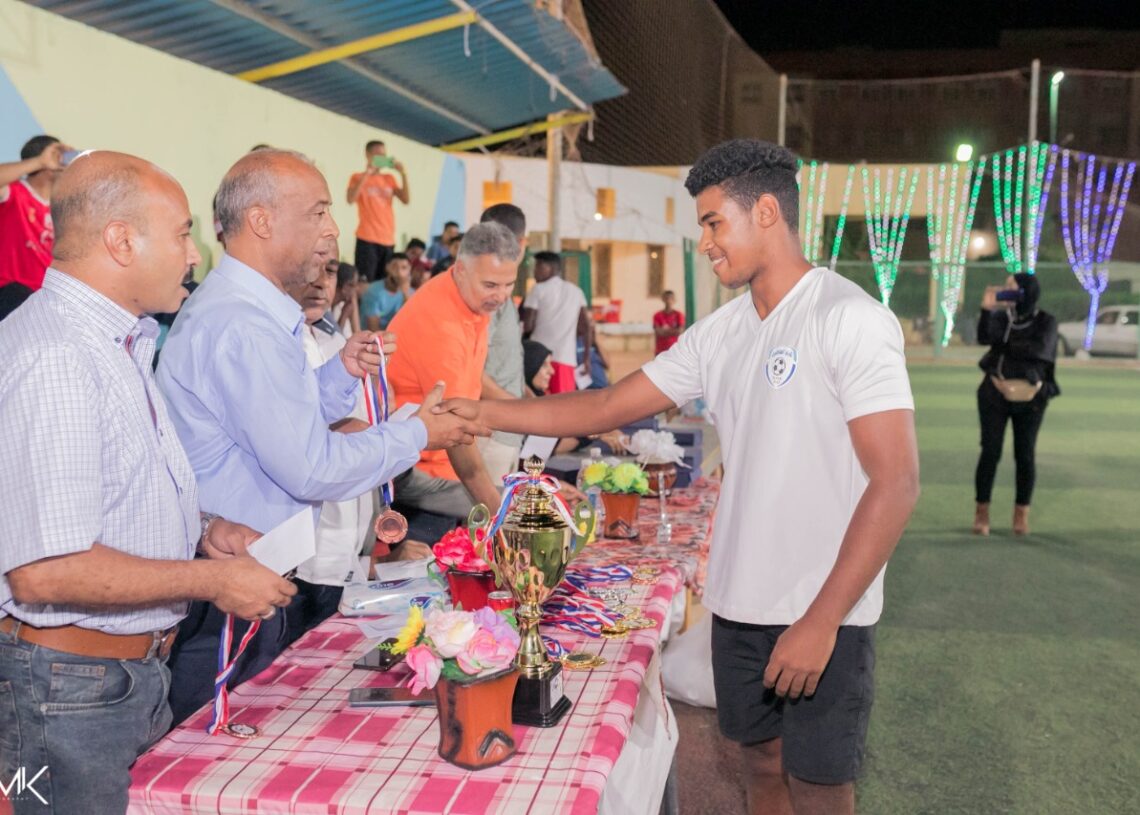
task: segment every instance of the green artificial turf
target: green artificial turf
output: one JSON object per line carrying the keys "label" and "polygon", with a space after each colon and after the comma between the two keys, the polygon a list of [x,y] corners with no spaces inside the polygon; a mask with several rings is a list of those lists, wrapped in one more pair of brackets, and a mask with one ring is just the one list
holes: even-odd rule
{"label": "green artificial turf", "polygon": [[924,495],[887,571],[885,609],[877,637],[877,692],[858,807],[863,815],[986,813],[1064,814],[1140,813],[1140,374],[1137,370],[1065,367],[1057,373],[1064,394],[1050,404],[1037,445],[1038,477],[1028,538],[1013,538],[1009,532],[1013,501],[1012,439],[1009,430],[992,503],[993,534],[988,538],[972,537],[973,475],[979,445],[975,393],[981,374],[975,367],[912,365]]}

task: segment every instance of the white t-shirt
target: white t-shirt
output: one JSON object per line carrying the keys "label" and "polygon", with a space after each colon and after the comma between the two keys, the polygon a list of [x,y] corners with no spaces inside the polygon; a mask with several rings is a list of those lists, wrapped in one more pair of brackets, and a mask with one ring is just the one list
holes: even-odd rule
{"label": "white t-shirt", "polygon": [[[313,584],[335,586],[344,585],[349,574],[358,567],[358,559],[366,539],[370,540],[375,506],[375,490],[371,490],[353,500],[323,502],[316,532],[316,555],[299,566],[296,573],[299,578]],[[315,369],[334,356],[347,342],[341,333],[330,334],[305,324],[302,328],[302,342],[309,364]],[[367,421],[362,388],[350,416]]]}
{"label": "white t-shirt", "polygon": [[[644,366],[642,371],[678,406],[703,396],[723,450],[725,476],[711,544],[703,605],[726,619],[753,624],[788,625],[803,617],[833,567],[848,524],[869,481],[855,454],[846,422],[868,414],[913,407],[900,326],[892,313],[853,283],[823,267],[810,270],[762,321],[748,294],[737,297],[691,327],[672,348]],[[879,619],[883,601],[881,571],[843,623],[868,626]]]}
{"label": "white t-shirt", "polygon": [[577,367],[577,348],[576,343],[579,315],[586,302],[582,289],[556,275],[532,287],[523,304],[523,308],[534,309],[537,313],[534,330],[529,338],[546,346],[551,351],[553,362]]}

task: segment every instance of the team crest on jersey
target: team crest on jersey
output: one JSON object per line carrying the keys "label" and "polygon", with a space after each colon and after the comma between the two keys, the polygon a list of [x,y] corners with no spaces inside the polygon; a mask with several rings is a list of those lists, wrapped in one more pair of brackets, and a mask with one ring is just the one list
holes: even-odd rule
{"label": "team crest on jersey", "polygon": [[781,388],[791,380],[797,368],[797,353],[795,349],[787,346],[783,346],[772,349],[765,364],[765,374],[768,382],[775,389]]}

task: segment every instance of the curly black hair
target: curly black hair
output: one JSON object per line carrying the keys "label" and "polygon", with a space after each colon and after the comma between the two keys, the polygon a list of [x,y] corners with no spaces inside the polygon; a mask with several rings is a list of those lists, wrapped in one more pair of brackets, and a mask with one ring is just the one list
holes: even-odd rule
{"label": "curly black hair", "polygon": [[749,139],[735,139],[720,144],[706,151],[692,167],[685,181],[685,187],[694,198],[710,186],[721,186],[724,192],[744,208],[750,209],[763,193],[771,194],[777,198],[784,219],[792,231],[798,229],[799,190],[796,174],[798,169],[796,157],[790,150],[768,142]]}

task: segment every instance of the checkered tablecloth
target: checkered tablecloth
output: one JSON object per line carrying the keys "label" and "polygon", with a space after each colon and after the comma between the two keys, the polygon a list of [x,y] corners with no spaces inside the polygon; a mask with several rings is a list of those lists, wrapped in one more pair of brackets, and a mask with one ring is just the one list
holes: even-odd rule
{"label": "checkered tablecloth", "polygon": [[[648,667],[660,644],[660,628],[633,631],[619,640],[594,639],[565,631],[549,631],[568,649],[584,649],[603,655],[608,664],[588,672],[564,671],[565,691],[574,707],[558,726],[546,729],[515,726],[519,752],[499,767],[469,773],[438,758],[438,721],[434,708],[349,708],[348,695],[352,688],[403,683],[407,676],[402,666],[386,674],[353,669],[352,663],[371,647],[355,622],[336,616],[306,635],[265,671],[230,694],[232,721],[255,725],[261,734],[250,740],[204,733],[210,710],[199,711],[140,758],[132,769],[130,813],[307,813],[329,815],[368,813],[499,815],[507,813],[596,813],[608,778],[628,738]],[[717,487],[709,483],[680,492],[670,552],[656,546],[655,500],[642,507],[643,537],[651,529],[647,545],[602,540],[589,547],[589,562],[654,563],[663,568],[655,584],[634,584],[628,601],[660,624],[667,618],[673,597],[686,582],[698,581],[711,527]],[[686,492],[695,496],[684,510]],[[653,685],[644,692],[664,692]]]}
{"label": "checkered tablecloth", "polygon": [[671,540],[666,543],[658,542],[660,507],[659,499],[646,497],[641,500],[639,516],[640,538],[628,540],[602,539],[574,561],[575,566],[619,562],[627,564],[671,565],[680,570],[686,586],[698,595],[702,594],[705,581],[709,549],[720,488],[719,481],[701,478],[688,488],[674,490],[667,500],[667,514],[672,527]]}

